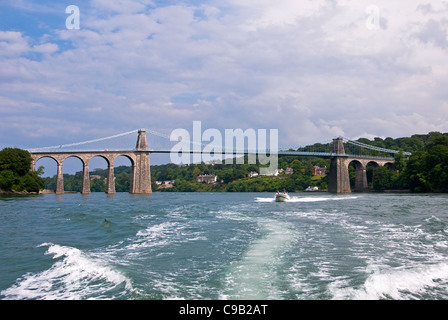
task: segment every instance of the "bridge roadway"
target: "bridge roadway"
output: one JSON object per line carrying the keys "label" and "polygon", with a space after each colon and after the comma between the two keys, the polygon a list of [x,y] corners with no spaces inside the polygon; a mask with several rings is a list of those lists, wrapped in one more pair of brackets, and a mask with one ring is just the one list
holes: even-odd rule
{"label": "bridge roadway", "polygon": [[[150,153],[171,153],[171,150],[149,150],[147,143],[145,130],[139,130],[136,148],[133,150],[124,151],[116,150],[92,151],[71,151],[49,152],[31,152],[32,161],[31,166],[31,170],[35,170],[36,162],[40,159],[46,157],[54,159],[57,163],[57,179],[55,192],[58,194],[64,193],[63,176],[63,164],[64,160],[70,157],[75,157],[81,160],[83,164],[83,177],[81,193],[85,194],[90,193],[89,161],[93,158],[99,156],[105,159],[108,165],[107,193],[115,193],[114,162],[117,157],[124,156],[128,158],[131,162],[132,166],[131,176],[130,193],[143,194],[147,194],[152,193],[151,184],[151,178],[149,156]],[[333,149],[331,153],[317,152],[281,151],[275,153],[279,155],[304,156],[312,156],[330,158],[329,188],[329,192],[338,193],[346,193],[351,192],[350,182],[348,170],[350,164],[353,163],[356,170],[355,192],[362,192],[368,190],[367,181],[366,168],[369,163],[379,166],[383,166],[394,162],[394,158],[388,157],[377,157],[345,154],[345,152],[342,138],[333,139]],[[231,154],[238,155],[255,153],[250,151],[238,152],[236,151]],[[196,150],[181,151],[192,154],[203,152]],[[227,155],[231,153],[223,153]]]}
{"label": "bridge roadway", "polygon": [[[293,151],[279,151],[275,153],[280,156],[314,156],[324,158],[329,158],[340,155],[331,152],[315,152]],[[237,155],[260,154],[260,153],[268,155],[270,154],[270,149],[262,152],[243,150],[245,151],[240,151],[227,151],[216,152],[213,154],[220,155],[224,155],[228,154]],[[345,154],[345,156],[350,158],[357,159],[381,160],[394,161],[394,157],[387,157],[364,155],[357,155]],[[149,149],[148,152],[151,153],[170,154],[173,150],[153,150]],[[183,152],[193,154],[202,154],[204,151],[191,150],[181,151]]]}

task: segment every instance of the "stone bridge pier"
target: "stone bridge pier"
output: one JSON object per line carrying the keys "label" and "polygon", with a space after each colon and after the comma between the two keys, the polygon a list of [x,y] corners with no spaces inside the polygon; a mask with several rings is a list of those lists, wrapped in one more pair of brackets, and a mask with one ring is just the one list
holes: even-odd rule
{"label": "stone bridge pier", "polygon": [[351,192],[349,173],[349,167],[353,162],[356,172],[355,185],[354,192],[363,192],[368,191],[368,186],[366,170],[368,164],[372,164],[375,166],[383,166],[389,163],[394,163],[394,159],[384,159],[372,157],[363,157],[346,155],[342,138],[333,139],[333,148],[332,155],[330,158],[330,169],[328,187],[329,192],[336,193],[347,193]]}
{"label": "stone bridge pier", "polygon": [[145,130],[140,130],[138,134],[137,144],[135,150],[129,151],[90,151],[68,152],[37,152],[31,153],[32,161],[31,166],[31,170],[35,170],[36,162],[42,158],[51,158],[57,162],[56,194],[64,194],[63,167],[64,160],[70,157],[75,157],[81,160],[83,167],[83,176],[81,193],[86,194],[90,193],[89,161],[93,158],[98,156],[103,158],[107,161],[108,171],[106,189],[106,193],[113,194],[115,190],[114,163],[116,158],[123,156],[127,157],[131,162],[132,166],[131,173],[130,193],[139,194],[147,194],[152,193],[149,154]]}

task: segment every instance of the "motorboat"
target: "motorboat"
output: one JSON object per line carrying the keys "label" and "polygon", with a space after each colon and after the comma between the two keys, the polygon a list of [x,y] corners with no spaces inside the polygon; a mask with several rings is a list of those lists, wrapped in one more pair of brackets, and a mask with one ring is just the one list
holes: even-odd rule
{"label": "motorboat", "polygon": [[278,202],[284,202],[290,200],[290,195],[289,197],[288,193],[284,192],[282,193],[276,193],[275,197],[275,201]]}

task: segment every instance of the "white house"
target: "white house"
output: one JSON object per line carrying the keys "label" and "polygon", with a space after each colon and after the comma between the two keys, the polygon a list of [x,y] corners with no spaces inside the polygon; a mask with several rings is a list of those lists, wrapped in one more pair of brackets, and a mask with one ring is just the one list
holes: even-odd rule
{"label": "white house", "polygon": [[255,177],[259,175],[257,172],[252,172],[254,171],[250,172],[248,176],[252,178],[253,177]]}
{"label": "white house", "polygon": [[200,175],[198,176],[197,177],[197,182],[204,182],[208,184],[213,184],[217,182],[217,176],[215,175]]}

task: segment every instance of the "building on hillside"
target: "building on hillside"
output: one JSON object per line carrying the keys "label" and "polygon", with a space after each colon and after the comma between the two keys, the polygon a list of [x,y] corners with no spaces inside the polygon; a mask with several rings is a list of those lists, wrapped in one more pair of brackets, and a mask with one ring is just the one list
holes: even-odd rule
{"label": "building on hillside", "polygon": [[250,172],[248,176],[251,177],[249,178],[255,177],[259,175],[257,172],[251,171],[253,172]]}
{"label": "building on hillside", "polygon": [[201,182],[209,184],[215,184],[217,181],[217,176],[215,175],[200,175],[198,176],[197,177],[197,182]]}
{"label": "building on hillside", "polygon": [[173,188],[175,181],[176,180],[166,180],[164,181],[156,181],[156,184],[160,190],[161,189]]}
{"label": "building on hillside", "polygon": [[318,176],[323,175],[327,174],[326,173],[327,168],[326,166],[322,168],[323,167],[315,166],[313,167],[314,175]]}

